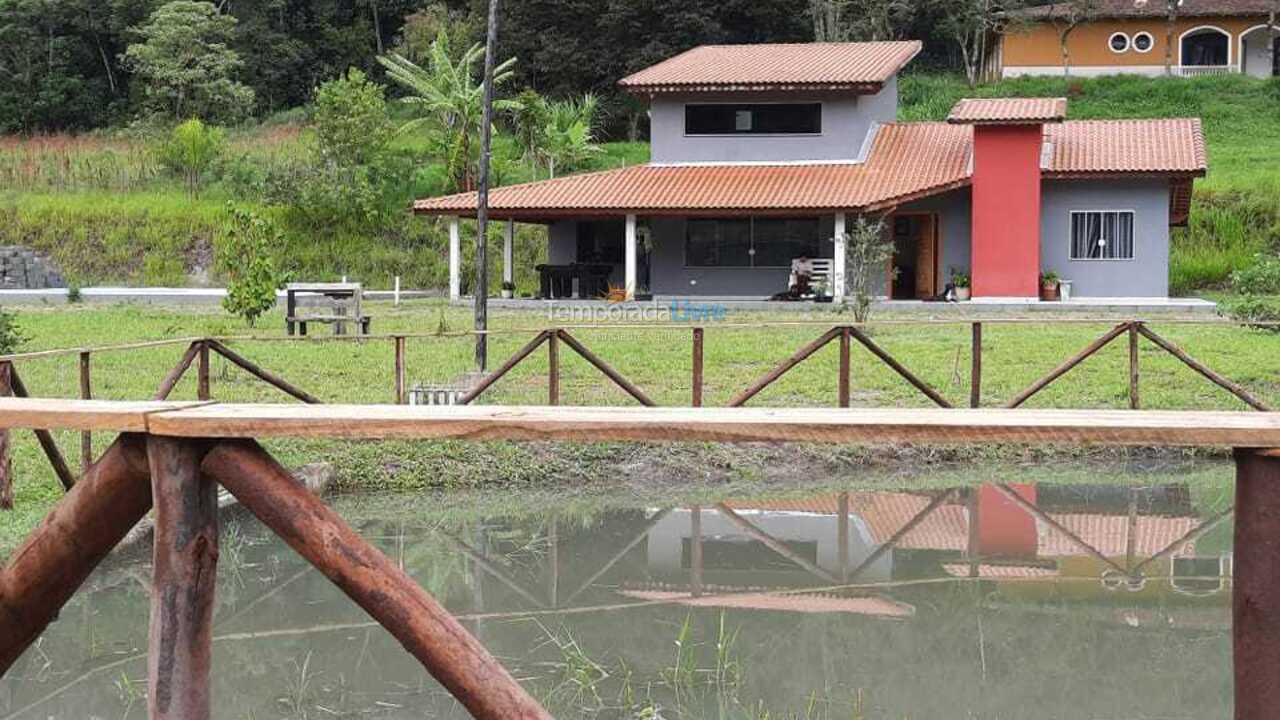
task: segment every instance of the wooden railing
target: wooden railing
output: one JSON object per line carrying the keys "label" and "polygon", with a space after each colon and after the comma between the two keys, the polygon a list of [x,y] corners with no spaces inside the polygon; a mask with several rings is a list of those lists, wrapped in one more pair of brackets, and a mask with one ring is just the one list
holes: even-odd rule
{"label": "wooden railing", "polygon": [[[151,719],[209,719],[213,600],[218,554],[217,485],[223,488],[369,613],[477,718],[550,718],[548,714],[465,628],[405,572],[352,529],[321,500],[305,490],[254,440],[277,437],[487,440],[777,442],[861,444],[914,443],[981,445],[992,443],[1234,447],[1237,470],[1233,598],[1236,719],[1269,719],[1280,704],[1280,685],[1273,676],[1280,665],[1280,582],[1275,549],[1280,529],[1280,449],[1280,413],[964,409],[891,410],[607,407],[440,407],[392,405],[240,405],[211,402],[133,402],[0,398],[0,427],[120,433],[117,439],[0,570],[0,674],[4,674],[39,636],[104,557],[146,513],[155,510],[147,695]],[[739,523],[745,533],[759,532],[749,523]],[[690,592],[701,592],[701,579],[694,579]]]}

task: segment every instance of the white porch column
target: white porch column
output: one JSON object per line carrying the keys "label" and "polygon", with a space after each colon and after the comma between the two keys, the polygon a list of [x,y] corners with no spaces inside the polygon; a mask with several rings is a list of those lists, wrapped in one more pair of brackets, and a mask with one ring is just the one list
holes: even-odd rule
{"label": "white porch column", "polygon": [[515,227],[514,220],[506,220],[504,231],[503,262],[503,283],[514,283],[513,252],[513,247]]}
{"label": "white porch column", "polygon": [[637,219],[635,214],[626,214],[625,231],[625,287],[627,299],[633,299],[637,285]]}
{"label": "white porch column", "polygon": [[460,298],[461,278],[461,260],[459,220],[458,216],[451,216],[449,222],[449,296],[452,301]]}
{"label": "white porch column", "polygon": [[840,212],[835,214],[834,221],[834,249],[831,295],[839,302],[843,302],[845,297],[846,279],[846,213]]}

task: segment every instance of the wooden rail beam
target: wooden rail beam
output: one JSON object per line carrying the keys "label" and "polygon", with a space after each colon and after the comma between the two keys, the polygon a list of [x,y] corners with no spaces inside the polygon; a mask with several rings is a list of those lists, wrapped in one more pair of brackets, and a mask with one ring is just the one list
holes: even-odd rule
{"label": "wooden rail beam", "polygon": [[201,352],[203,343],[199,340],[191,343],[172,370],[165,376],[156,392],[153,396],[153,400],[160,401],[167,399],[192,363]]}
{"label": "wooden rail beam", "polygon": [[750,387],[740,393],[729,403],[729,407],[740,407],[787,372],[822,348],[842,333],[840,328],[831,328],[825,332],[817,339],[807,344],[777,366]]}
{"label": "wooden rail beam", "polygon": [[1000,483],[993,485],[994,489],[1037,519],[1064,536],[1084,552],[1123,576],[1130,577],[1129,569],[1118,564],[1109,558],[1033,503],[1029,501],[1008,484]]}
{"label": "wooden rail beam", "polygon": [[1271,407],[1255,397],[1238,384],[1224,377],[1193,358],[1180,348],[1152,331],[1144,325],[1138,325],[1138,332],[1195,371],[1207,379],[1231,393],[1254,409],[1262,411],[1270,411]]}
{"label": "wooden rail beam", "polygon": [[212,658],[212,629],[218,553],[218,501],[216,484],[199,472],[206,444],[200,441],[148,436],[147,449],[155,511],[148,667],[149,682],[148,707],[151,720],[209,720],[211,712],[210,677]]}
{"label": "wooden rail beam", "polygon": [[237,366],[291,396],[307,404],[322,404],[321,400],[274,374],[260,367],[232,350],[216,340],[206,340],[207,346]]}
{"label": "wooden rail beam", "polygon": [[1263,720],[1273,718],[1280,703],[1280,684],[1277,680],[1277,670],[1280,666],[1280,490],[1280,453],[1238,449],[1235,453],[1236,471],[1236,513],[1234,531],[1234,575],[1232,593],[1233,616],[1234,716],[1236,720]]}
{"label": "wooden rail beam", "polygon": [[506,573],[504,569],[493,562],[481,552],[457,536],[450,533],[441,533],[458,551],[472,560],[482,571],[486,572],[492,576],[535,607],[540,608],[545,608],[547,604],[522,586],[517,580]]}
{"label": "wooden rail beam", "polygon": [[1103,348],[1130,328],[1129,323],[1122,323],[1113,328],[1031,385],[1006,404],[1006,408],[1012,409],[1020,406],[1051,383]]}
{"label": "wooden rail beam", "polygon": [[940,407],[945,408],[953,407],[943,396],[905,367],[877,344],[859,328],[848,328],[854,338],[914,387]]}
{"label": "wooden rail beam", "polygon": [[551,716],[536,702],[460,623],[414,580],[349,527],[332,509],[295,482],[291,475],[254,441],[220,442],[209,450],[200,468],[230,491],[242,505],[316,567],[397,638],[408,651],[477,718],[488,720],[550,720]]}
{"label": "wooden rail beam", "polygon": [[44,630],[93,570],[128,532],[152,507],[145,437],[125,433],[115,440],[86,476],[71,489],[11,556],[8,564],[0,572],[0,675],[4,674],[27,648]]}
{"label": "wooden rail beam", "polygon": [[[33,431],[64,490],[70,490],[75,483],[75,478],[51,433],[47,429],[37,428]],[[9,369],[9,379],[12,393],[14,397],[23,398],[30,398],[29,393],[15,367],[10,364]]]}
{"label": "wooden rail beam", "polygon": [[550,333],[544,330],[540,332],[529,342],[504,362],[501,366],[485,377],[473,388],[458,400],[458,405],[467,405],[484,392],[550,338]]}
{"label": "wooden rail beam", "polygon": [[580,595],[588,589],[628,553],[642,541],[647,538],[652,529],[665,517],[669,514],[672,508],[664,508],[659,511],[648,521],[643,529],[638,533],[621,549],[617,552],[603,565],[565,599],[564,605],[569,606]]}
{"label": "wooden rail beam", "polygon": [[936,510],[955,496],[959,489],[953,489],[936,494],[928,505],[911,518],[883,543],[879,546],[857,566],[843,575],[842,582],[847,583],[854,581],[885,554],[897,546],[900,541]]}
{"label": "wooden rail beam", "polygon": [[651,407],[656,406],[656,403],[637,387],[566,331],[558,329],[557,336],[579,355],[599,370],[619,387],[643,405]]}

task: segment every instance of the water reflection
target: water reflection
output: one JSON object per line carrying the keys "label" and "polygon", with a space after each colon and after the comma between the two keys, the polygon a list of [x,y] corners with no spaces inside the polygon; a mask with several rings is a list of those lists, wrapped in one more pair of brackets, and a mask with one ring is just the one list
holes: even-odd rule
{"label": "water reflection", "polygon": [[[807,496],[730,498],[702,505],[566,513],[547,508],[478,516],[405,510],[398,502],[342,508],[362,531],[459,616],[559,717],[1164,718],[1223,716],[1229,713],[1230,508],[1221,505],[1230,488],[1196,493],[1185,484],[1087,485],[984,484],[951,489],[824,492]],[[462,717],[466,715],[392,639],[257,523],[239,516],[225,524],[215,631],[215,714],[219,717]],[[0,717],[144,718],[148,571],[144,549],[105,566],[0,686]]]}

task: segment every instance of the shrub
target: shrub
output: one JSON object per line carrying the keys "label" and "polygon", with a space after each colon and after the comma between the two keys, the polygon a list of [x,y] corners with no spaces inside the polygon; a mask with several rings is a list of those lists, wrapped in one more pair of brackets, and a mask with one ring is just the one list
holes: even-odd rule
{"label": "shrub", "polygon": [[276,291],[283,287],[288,278],[286,273],[278,269],[272,257],[274,251],[284,244],[283,236],[273,224],[248,210],[230,207],[231,218],[222,241],[218,248],[218,265],[227,280],[227,294],[222,304],[227,311],[243,317],[250,327],[254,326],[258,317],[273,307],[276,301]]}
{"label": "shrub", "polygon": [[6,355],[17,352],[23,344],[29,339],[22,331],[17,320],[17,314],[0,308],[0,354]]}
{"label": "shrub", "polygon": [[[1226,300],[1221,305],[1224,312],[1231,317],[1246,323],[1259,323],[1280,322],[1280,297],[1274,296],[1245,296],[1237,298]],[[1273,330],[1280,330],[1274,326],[1268,326]]]}
{"label": "shrub", "polygon": [[1255,262],[1249,266],[1232,273],[1231,278],[1232,287],[1235,292],[1248,295],[1280,295],[1280,257],[1270,257],[1259,254]]}
{"label": "shrub", "polygon": [[872,303],[872,284],[879,273],[894,255],[894,241],[886,234],[884,221],[881,217],[873,221],[860,214],[846,234],[846,264],[847,292],[853,299],[853,310],[856,323],[865,323],[869,317]]}
{"label": "shrub", "polygon": [[225,135],[221,129],[205,125],[202,121],[193,118],[176,126],[160,150],[161,163],[172,172],[183,178],[188,195],[198,198],[202,178],[222,153],[225,143]]}

